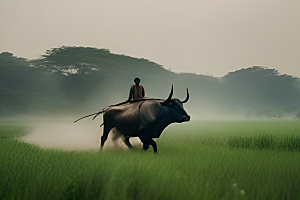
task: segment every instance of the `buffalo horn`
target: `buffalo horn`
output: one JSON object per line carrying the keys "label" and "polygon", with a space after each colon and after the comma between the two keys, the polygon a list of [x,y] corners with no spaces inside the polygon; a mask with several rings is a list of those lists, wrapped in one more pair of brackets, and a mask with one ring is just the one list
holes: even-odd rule
{"label": "buffalo horn", "polygon": [[172,86],[170,94],[167,100],[164,101],[168,101],[172,98],[173,94],[173,83]]}
{"label": "buffalo horn", "polygon": [[189,99],[189,93],[187,88],[187,96],[185,100],[180,103],[186,103]]}

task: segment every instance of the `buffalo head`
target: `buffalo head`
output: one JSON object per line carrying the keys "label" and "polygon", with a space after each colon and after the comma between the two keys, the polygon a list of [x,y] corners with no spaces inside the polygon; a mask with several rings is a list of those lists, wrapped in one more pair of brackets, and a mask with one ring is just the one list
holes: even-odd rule
{"label": "buffalo head", "polygon": [[175,98],[173,99],[172,100],[173,92],[173,84],[168,98],[160,104],[163,106],[170,112],[170,116],[172,119],[172,121],[182,123],[180,122],[190,121],[190,117],[186,112],[183,107],[183,103],[186,103],[189,99],[189,93],[187,88],[187,96],[185,100],[184,101],[180,101],[180,100]]}

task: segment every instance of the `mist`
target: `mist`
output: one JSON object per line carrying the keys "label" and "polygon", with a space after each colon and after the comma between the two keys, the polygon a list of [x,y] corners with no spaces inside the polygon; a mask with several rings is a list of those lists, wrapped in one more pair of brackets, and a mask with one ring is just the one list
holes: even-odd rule
{"label": "mist", "polygon": [[189,89],[190,99],[184,106],[188,114],[195,120],[278,119],[293,119],[300,111],[300,82],[299,78],[286,74],[281,74],[278,70],[261,66],[254,66],[230,72],[222,77],[216,77],[191,73],[175,73],[150,60],[111,53],[109,49],[100,49],[89,47],[69,47],[65,46],[48,50],[40,59],[30,60],[14,56],[11,52],[4,52],[0,54],[1,72],[0,76],[1,82],[1,94],[0,117],[19,117],[23,116],[40,117],[71,118],[75,120],[83,116],[97,112],[105,107],[126,101],[134,78],[139,77],[146,92],[146,97],[162,99],[166,99],[169,95],[172,84],[174,87],[173,98],[184,100]]}
{"label": "mist", "polygon": [[[73,123],[71,118],[69,119],[56,119],[50,118],[38,119],[28,118],[26,121],[30,123],[29,133],[18,140],[37,145],[46,149],[58,149],[64,151],[100,151],[100,137],[102,134],[103,128],[99,126],[99,120],[91,121],[91,119],[77,122],[78,123]],[[124,150],[128,150],[128,147],[124,143],[122,137],[114,138],[115,134],[114,130],[112,130],[102,150],[113,149]],[[134,137],[130,139],[131,144],[136,147],[140,147],[142,142],[137,138]]]}
{"label": "mist", "polygon": [[[150,60],[111,53],[109,49],[100,49],[88,47],[60,47],[49,50],[38,59],[30,60],[18,57],[8,52],[0,53],[0,87],[1,92],[0,113],[0,118],[9,118],[16,117],[20,119],[31,120],[33,130],[20,140],[38,145],[44,148],[54,148],[69,151],[98,151],[102,129],[98,126],[103,123],[101,115],[92,122],[90,117],[73,124],[74,121],[82,117],[99,111],[108,106],[126,101],[129,95],[129,91],[135,77],[139,77],[146,92],[146,97],[161,99],[165,99],[169,96],[172,84],[174,88],[173,97],[183,101],[186,97],[188,88],[190,99],[183,106],[193,122],[199,120],[205,121],[258,120],[271,120],[298,119],[300,111],[300,83],[299,78],[290,75],[278,73],[278,70],[261,66],[254,66],[230,72],[222,77],[216,77],[191,73],[175,73]],[[104,149],[115,148],[122,150],[128,149],[124,144],[121,137],[113,141],[115,132],[111,131],[108,140],[105,144]],[[131,138],[132,144],[140,147],[141,143],[138,138]]]}

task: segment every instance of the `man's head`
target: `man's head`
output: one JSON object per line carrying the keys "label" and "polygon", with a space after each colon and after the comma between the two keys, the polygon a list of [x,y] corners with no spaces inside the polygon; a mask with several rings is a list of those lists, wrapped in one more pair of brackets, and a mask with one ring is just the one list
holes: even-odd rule
{"label": "man's head", "polygon": [[134,81],[138,86],[140,82],[140,79],[138,77],[134,79]]}

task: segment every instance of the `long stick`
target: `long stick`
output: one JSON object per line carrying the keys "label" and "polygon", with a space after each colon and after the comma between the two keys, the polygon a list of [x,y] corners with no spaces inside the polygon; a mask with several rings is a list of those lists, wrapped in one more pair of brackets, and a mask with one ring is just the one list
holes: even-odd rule
{"label": "long stick", "polygon": [[137,101],[152,100],[160,100],[162,99],[147,98],[142,98],[144,99],[140,99],[131,101],[126,101],[113,105],[109,105],[111,106],[106,107],[100,111],[92,114],[88,115],[76,120],[76,121],[73,122],[75,123],[80,120],[87,117],[94,115],[97,115],[91,120],[93,120],[100,114],[104,112],[108,109],[113,106],[117,106],[122,105],[128,103],[137,102]]}
{"label": "long stick", "polygon": [[83,117],[79,119],[78,119],[75,121],[73,122],[75,123],[80,120],[87,117],[98,114],[100,112],[96,112],[96,113],[91,114]]}

